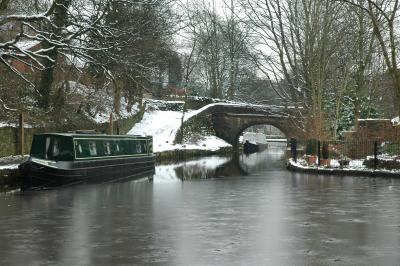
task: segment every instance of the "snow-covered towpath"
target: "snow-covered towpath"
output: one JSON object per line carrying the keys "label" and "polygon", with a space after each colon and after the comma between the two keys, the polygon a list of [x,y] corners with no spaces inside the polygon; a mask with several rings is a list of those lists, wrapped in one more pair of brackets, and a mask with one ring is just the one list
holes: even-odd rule
{"label": "snow-covered towpath", "polygon": [[[153,135],[153,142],[154,152],[159,152],[173,150],[179,150],[183,149],[190,150],[217,150],[223,147],[227,147],[232,146],[226,142],[214,136],[208,136],[204,139],[195,143],[186,144],[180,145],[181,144],[174,145],[174,140],[181,124],[182,112],[179,111],[146,110],[142,120],[133,127],[127,134],[148,135]],[[193,111],[188,111],[185,115],[185,120],[200,112],[197,110]]]}

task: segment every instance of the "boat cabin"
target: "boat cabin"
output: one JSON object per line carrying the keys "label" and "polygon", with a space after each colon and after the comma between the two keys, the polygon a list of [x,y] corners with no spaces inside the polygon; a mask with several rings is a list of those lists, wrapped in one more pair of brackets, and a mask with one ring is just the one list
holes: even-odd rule
{"label": "boat cabin", "polygon": [[30,155],[35,158],[54,161],[75,161],[99,159],[104,159],[145,156],[153,154],[153,141],[151,136],[119,135],[84,134],[68,134],[45,133],[41,134],[35,134],[32,143]]}

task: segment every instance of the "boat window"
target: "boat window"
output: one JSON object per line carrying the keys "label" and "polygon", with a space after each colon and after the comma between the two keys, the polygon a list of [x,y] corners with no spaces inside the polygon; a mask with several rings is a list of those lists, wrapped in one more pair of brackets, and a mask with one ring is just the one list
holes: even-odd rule
{"label": "boat window", "polygon": [[142,148],[140,142],[137,142],[136,145],[136,153],[141,153],[142,152]]}
{"label": "boat window", "polygon": [[53,160],[57,160],[61,159],[60,156],[60,140],[54,137],[47,137],[46,140],[46,159]]}
{"label": "boat window", "polygon": [[104,143],[104,154],[107,155],[111,155],[111,145],[109,141],[105,142]]}
{"label": "boat window", "polygon": [[57,139],[54,139],[53,143],[52,156],[55,157],[59,156],[60,152],[59,147],[59,143]]}
{"label": "boat window", "polygon": [[78,141],[75,141],[75,143],[76,151],[78,155],[82,155],[83,151],[82,146],[79,142],[78,144]]}
{"label": "boat window", "polygon": [[127,145],[127,141],[125,140],[120,140],[119,142],[118,140],[119,150],[119,154],[125,154],[125,152]]}
{"label": "boat window", "polygon": [[89,141],[89,152],[90,156],[97,156],[97,152],[96,145],[95,141]]}
{"label": "boat window", "polygon": [[51,139],[52,138],[48,137],[46,139],[46,159],[51,156],[50,149],[50,145]]}
{"label": "boat window", "polygon": [[146,142],[142,142],[142,147],[143,153],[147,153],[147,148],[148,150],[147,143]]}

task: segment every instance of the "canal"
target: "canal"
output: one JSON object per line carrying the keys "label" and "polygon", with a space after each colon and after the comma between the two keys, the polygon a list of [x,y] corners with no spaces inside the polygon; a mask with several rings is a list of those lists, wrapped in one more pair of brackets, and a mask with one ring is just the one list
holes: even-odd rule
{"label": "canal", "polygon": [[400,180],[374,178],[323,176],[288,172],[285,168],[282,148],[276,147],[263,152],[231,159],[224,157],[213,156],[187,162],[157,166],[155,176],[135,180],[128,180],[98,184],[78,185],[54,189],[0,194],[0,265],[223,265],[400,265]]}

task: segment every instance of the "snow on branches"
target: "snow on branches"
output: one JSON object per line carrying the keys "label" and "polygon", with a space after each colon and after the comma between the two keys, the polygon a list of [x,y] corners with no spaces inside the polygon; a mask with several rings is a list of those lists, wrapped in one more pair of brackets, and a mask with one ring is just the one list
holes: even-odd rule
{"label": "snow on branches", "polygon": [[[58,54],[67,57],[65,58],[73,57],[85,62],[97,63],[91,53],[115,47],[119,43],[111,43],[110,41],[98,42],[92,42],[93,37],[107,39],[116,38],[117,33],[108,25],[105,25],[102,20],[107,11],[110,1],[106,0],[91,1],[65,0],[39,1],[41,5],[34,6],[35,14],[25,14],[15,12],[15,8],[10,1],[2,0],[0,3],[0,28],[12,29],[12,34],[7,38],[0,38],[0,58],[1,62],[19,76],[24,77],[22,71],[16,67],[14,62],[23,63],[33,70],[44,70],[56,62]],[[70,64],[74,64],[75,60],[70,60]]]}

